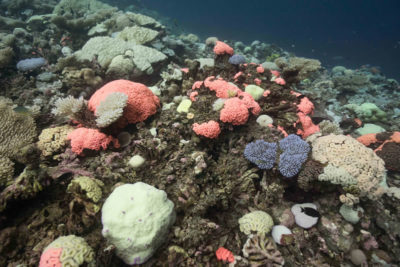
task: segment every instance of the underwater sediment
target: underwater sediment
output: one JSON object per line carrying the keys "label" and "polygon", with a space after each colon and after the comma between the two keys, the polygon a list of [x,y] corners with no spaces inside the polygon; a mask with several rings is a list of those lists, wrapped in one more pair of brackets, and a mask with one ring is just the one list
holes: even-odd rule
{"label": "underwater sediment", "polygon": [[276,46],[256,41],[249,45],[211,36],[202,42],[195,34],[175,34],[159,21],[136,10],[122,11],[96,0],[48,2],[44,6],[40,0],[31,2],[25,13],[16,12],[24,6],[7,1],[1,4],[9,12],[0,18],[4,25],[0,37],[0,266],[128,266],[134,264],[145,266],[367,266],[395,266],[399,264],[400,212],[398,203],[400,196],[400,108],[400,88],[398,82],[367,66],[352,70],[342,66],[326,69],[318,60],[295,56]]}

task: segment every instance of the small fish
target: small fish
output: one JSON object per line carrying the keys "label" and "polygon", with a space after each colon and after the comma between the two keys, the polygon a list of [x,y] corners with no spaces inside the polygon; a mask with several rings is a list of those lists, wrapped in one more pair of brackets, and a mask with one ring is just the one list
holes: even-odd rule
{"label": "small fish", "polygon": [[316,210],[312,208],[308,207],[301,207],[301,211],[307,215],[311,217],[315,217],[319,218],[320,217],[320,213]]}
{"label": "small fish", "polygon": [[28,114],[26,115],[30,114],[30,110],[23,106],[18,106],[14,108],[13,107],[13,111],[17,113],[24,114]]}

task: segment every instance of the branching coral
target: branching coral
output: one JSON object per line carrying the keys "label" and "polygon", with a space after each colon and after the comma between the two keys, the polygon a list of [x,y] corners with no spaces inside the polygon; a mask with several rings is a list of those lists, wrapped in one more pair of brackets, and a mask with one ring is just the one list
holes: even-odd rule
{"label": "branching coral", "polygon": [[125,93],[116,92],[110,94],[101,102],[97,108],[95,114],[97,118],[96,120],[97,126],[102,127],[100,128],[106,127],[110,125],[121,117],[124,111],[124,109],[127,104],[128,97]]}
{"label": "branching coral", "polygon": [[71,119],[79,121],[82,119],[79,115],[81,113],[86,109],[87,104],[85,100],[81,97],[77,99],[71,96],[67,96],[69,97],[61,98],[57,99],[55,103],[55,108],[52,109],[52,113],[57,116],[65,116],[70,118]]}

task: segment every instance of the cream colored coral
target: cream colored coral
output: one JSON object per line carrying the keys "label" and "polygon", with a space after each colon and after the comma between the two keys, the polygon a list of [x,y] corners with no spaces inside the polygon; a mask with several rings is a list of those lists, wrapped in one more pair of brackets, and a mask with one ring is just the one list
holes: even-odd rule
{"label": "cream colored coral", "polygon": [[96,109],[96,118],[97,116],[96,122],[97,126],[102,127],[106,127],[110,125],[121,117],[123,113],[124,109],[127,104],[128,97],[125,93],[115,92],[108,95],[99,105]]}
{"label": "cream colored coral", "polygon": [[86,100],[84,100],[82,96],[78,99],[77,99],[72,96],[67,96],[69,97],[61,98],[57,99],[55,103],[55,108],[52,109],[52,113],[58,116],[66,116],[72,118],[70,119],[74,119],[76,118],[76,114],[82,111],[86,106]]}
{"label": "cream colored coral", "polygon": [[43,152],[41,153],[43,157],[51,156],[61,151],[67,144],[67,136],[74,128],[68,125],[63,125],[65,126],[61,126],[50,128],[44,129],[39,136],[39,140],[37,143],[38,148]]}
{"label": "cream colored coral", "polygon": [[61,236],[56,239],[45,248],[44,251],[51,248],[63,248],[59,259],[63,267],[67,267],[80,266],[85,263],[88,264],[84,266],[92,267],[96,266],[94,254],[93,250],[82,237],[80,237],[73,235],[66,236]]}
{"label": "cream colored coral", "polygon": [[9,100],[0,99],[0,155],[6,157],[13,158],[21,148],[33,142],[33,141],[36,136],[36,128],[35,123],[32,117],[28,114],[24,113],[20,113],[14,112],[12,108],[9,104]]}
{"label": "cream colored coral", "polygon": [[104,185],[102,181],[85,176],[78,176],[71,180],[70,184],[68,186],[67,190],[71,192],[72,191],[74,186],[79,186],[82,191],[86,192],[86,197],[96,203],[100,200],[102,196],[102,192],[101,187],[105,186]]}
{"label": "cream colored coral", "polygon": [[254,232],[262,236],[270,232],[273,226],[273,220],[271,216],[267,213],[263,211],[253,211],[241,217],[239,220],[240,231],[248,235],[252,234],[252,232]]}
{"label": "cream colored coral", "polygon": [[331,183],[340,185],[345,186],[354,185],[352,184],[357,184],[357,179],[348,173],[345,169],[341,167],[337,167],[329,163],[328,164],[325,168],[324,167],[323,173],[318,176],[318,180],[322,181],[326,181]]}
{"label": "cream colored coral", "polygon": [[360,192],[361,197],[367,197],[374,200],[380,197],[385,191],[381,184],[385,184],[386,172],[383,160],[376,155],[373,150],[366,147],[351,137],[342,135],[336,135],[330,134],[330,135],[319,137],[312,141],[312,158],[317,161],[323,164],[329,164],[324,168],[324,173],[319,176],[319,180],[324,181],[328,181],[345,186],[356,184]]}

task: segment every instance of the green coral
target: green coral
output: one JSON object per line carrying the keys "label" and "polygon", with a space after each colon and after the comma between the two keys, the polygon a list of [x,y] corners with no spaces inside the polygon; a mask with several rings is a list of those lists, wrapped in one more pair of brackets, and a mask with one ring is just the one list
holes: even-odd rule
{"label": "green coral", "polygon": [[45,248],[44,252],[49,249],[58,248],[63,248],[59,259],[63,267],[64,266],[80,266],[86,263],[84,266],[92,267],[96,266],[95,255],[93,250],[82,237],[80,237],[73,235],[66,236],[61,236],[56,239]]}
{"label": "green coral", "polygon": [[85,195],[88,199],[96,203],[100,200],[102,196],[102,192],[101,187],[105,186],[104,185],[102,181],[85,176],[78,176],[71,180],[71,181],[67,188],[68,192],[75,193],[79,192],[79,188],[82,191],[86,192]]}
{"label": "green coral", "polygon": [[355,113],[359,119],[360,118],[363,122],[372,122],[387,121],[387,117],[386,112],[385,112],[378,107],[373,103],[371,103],[367,102],[360,105],[352,104],[348,104],[344,106],[346,108]]}
{"label": "green coral", "polygon": [[243,216],[239,219],[240,231],[248,235],[252,234],[254,232],[261,236],[265,236],[265,234],[269,233],[274,225],[272,217],[267,213],[263,211],[253,211]]}

